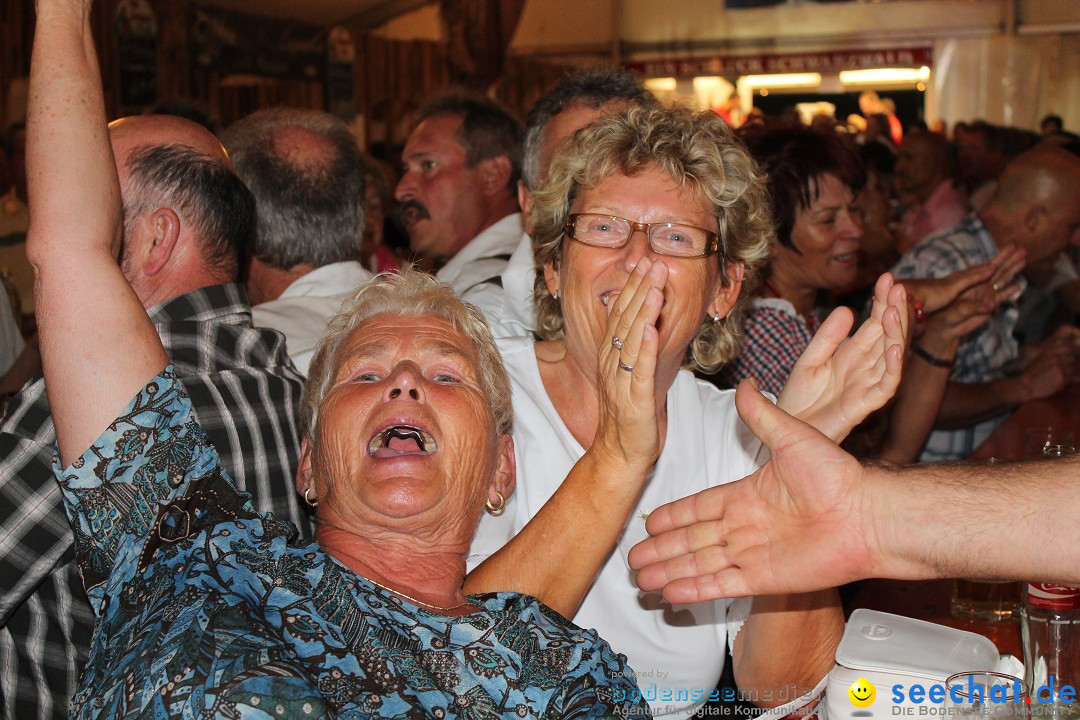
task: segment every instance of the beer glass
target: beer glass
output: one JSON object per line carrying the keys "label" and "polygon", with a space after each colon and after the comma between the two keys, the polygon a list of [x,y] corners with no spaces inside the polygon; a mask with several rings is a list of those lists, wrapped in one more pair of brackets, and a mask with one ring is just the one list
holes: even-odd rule
{"label": "beer glass", "polygon": [[1027,690],[1022,679],[1008,674],[985,671],[972,671],[953,674],[946,681],[945,712],[946,716],[956,716],[971,720],[1019,720],[1028,718]]}

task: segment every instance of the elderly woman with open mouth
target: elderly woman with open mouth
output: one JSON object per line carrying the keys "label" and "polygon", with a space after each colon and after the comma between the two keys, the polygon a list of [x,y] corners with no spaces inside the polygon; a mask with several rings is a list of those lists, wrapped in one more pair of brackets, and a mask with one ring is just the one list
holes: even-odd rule
{"label": "elderly woman with open mouth", "polygon": [[[513,387],[518,490],[500,517],[484,517],[473,545],[468,589],[508,587],[534,595],[582,626],[595,628],[627,655],[656,715],[688,716],[699,707],[716,687],[731,639],[735,677],[746,698],[775,706],[813,689],[831,666],[844,621],[834,592],[670,606],[656,593],[639,593],[627,565],[627,551],[646,536],[643,520],[655,507],[749,474],[764,461],[766,452],[737,416],[732,395],[695,378],[687,369],[714,371],[735,356],[744,306],[742,289],[753,285],[768,254],[771,225],[762,183],[751,159],[718,115],[675,108],[635,107],[582,128],[556,152],[546,182],[535,195],[533,245],[538,274],[535,295],[540,342],[517,338],[499,341]],[[837,440],[892,394],[898,381],[905,326],[903,289],[886,277],[879,281],[873,317],[843,346],[853,316],[842,311],[828,321],[778,401]]]}
{"label": "elderly woman with open mouth", "polygon": [[532,599],[512,593],[465,595],[465,555],[483,507],[498,507],[514,486],[508,381],[480,312],[454,299],[451,289],[413,272],[363,287],[333,321],[315,357],[305,398],[303,455],[296,485],[317,511],[317,543],[293,545],[293,527],[256,512],[223,471],[145,313],[114,259],[122,214],[88,21],[90,0],[38,0],[36,40],[32,67],[28,149],[33,217],[27,248],[37,269],[41,348],[59,444],[58,477],[73,527],[83,580],[99,619],[87,667],[72,706],[72,717],[397,717],[525,718],[647,715],[629,669],[595,633],[578,628]]}

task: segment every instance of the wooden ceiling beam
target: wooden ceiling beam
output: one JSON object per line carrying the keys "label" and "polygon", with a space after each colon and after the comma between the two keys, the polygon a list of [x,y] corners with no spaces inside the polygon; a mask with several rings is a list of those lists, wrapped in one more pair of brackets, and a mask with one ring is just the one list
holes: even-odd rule
{"label": "wooden ceiling beam", "polygon": [[438,0],[385,0],[381,2],[371,3],[367,9],[343,19],[334,25],[357,26],[367,29],[377,27],[394,18],[405,13],[415,10],[427,5],[436,4]]}

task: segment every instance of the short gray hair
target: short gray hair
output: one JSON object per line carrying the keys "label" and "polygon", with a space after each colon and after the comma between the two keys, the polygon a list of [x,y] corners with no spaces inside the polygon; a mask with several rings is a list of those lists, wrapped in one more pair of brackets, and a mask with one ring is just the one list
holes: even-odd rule
{"label": "short gray hair", "polygon": [[[316,268],[333,263],[358,259],[365,215],[365,171],[360,149],[352,132],[340,119],[321,111],[279,107],[258,111],[234,123],[223,135],[223,142],[239,175],[256,197],[257,223],[250,254],[271,267],[287,270],[299,264],[309,264]],[[326,147],[306,146],[303,159],[284,152],[283,134],[298,129],[326,139]]]}
{"label": "short gray hair", "polygon": [[[736,356],[748,298],[768,257],[773,230],[762,177],[749,154],[717,113],[657,105],[632,107],[625,112],[602,118],[575,133],[555,154],[546,180],[534,194],[533,245],[536,268],[559,259],[570,209],[582,187],[593,188],[606,178],[619,174],[631,176],[655,167],[665,171],[681,186],[688,186],[715,207],[722,247],[720,255],[705,261],[718,262],[722,283],[731,284],[726,268],[734,263],[744,267],[743,289],[731,312],[718,322],[704,321],[687,349],[684,365],[712,373]],[[565,327],[560,305],[548,291],[543,274],[538,272],[534,288],[538,335],[545,339],[563,337]]]}
{"label": "short gray hair", "polygon": [[252,235],[255,224],[255,201],[247,187],[223,158],[209,155],[189,146],[177,144],[154,145],[150,144],[133,148],[126,159],[129,181],[123,211],[124,224],[123,235],[125,242],[133,236],[137,224],[146,213],[165,207],[173,209],[193,230],[207,267],[232,276],[238,272],[241,257]]}
{"label": "short gray hair", "polygon": [[302,398],[301,429],[303,436],[313,442],[317,440],[319,413],[324,397],[333,384],[337,370],[344,358],[338,357],[343,344],[356,328],[366,321],[380,315],[404,317],[434,316],[447,320],[473,344],[479,358],[478,377],[482,390],[490,405],[498,435],[509,435],[513,428],[513,412],[509,379],[484,317],[477,307],[458,298],[451,287],[430,275],[407,268],[397,274],[384,273],[360,288],[344,301],[341,311],[329,321],[327,328],[314,353]]}
{"label": "short gray hair", "polygon": [[598,66],[576,71],[560,79],[552,90],[538,100],[529,111],[526,121],[523,144],[521,179],[531,192],[540,184],[540,156],[548,123],[557,115],[576,104],[596,109],[614,102],[623,102],[629,105],[648,105],[656,102],[655,96],[643,87],[638,76],[624,69]]}

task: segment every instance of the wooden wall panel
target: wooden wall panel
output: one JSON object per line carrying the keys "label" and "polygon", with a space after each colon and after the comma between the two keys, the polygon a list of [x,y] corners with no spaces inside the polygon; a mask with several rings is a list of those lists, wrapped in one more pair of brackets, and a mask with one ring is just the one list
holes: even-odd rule
{"label": "wooden wall panel", "polygon": [[[431,41],[393,41],[354,30],[354,36],[358,37],[356,75],[358,111],[364,115],[368,143],[384,142],[395,148],[403,144],[410,128],[411,114],[426,101],[453,88],[446,45]],[[492,95],[523,120],[533,102],[550,89],[566,71],[566,67],[510,55],[505,62],[502,78],[493,86]]]}
{"label": "wooden wall panel", "polygon": [[[412,114],[421,104],[452,87],[446,44],[428,41],[393,41],[369,35],[358,28],[351,29],[357,39],[356,84],[357,109],[364,117],[369,141],[383,141],[394,147],[403,144],[408,132]],[[211,68],[199,67],[190,56],[189,31],[192,0],[150,0],[158,19],[158,99],[186,98],[206,106],[224,125],[258,108],[281,103],[322,109],[325,105],[325,89],[321,83],[270,79],[254,84],[230,86]],[[0,102],[5,101],[10,79],[28,74],[34,21],[33,0],[0,0]],[[493,95],[523,119],[528,107],[564,73],[563,67],[509,55],[501,79],[493,86]],[[116,48],[114,16],[118,0],[96,0],[92,20],[98,48],[109,116],[116,116]]]}

